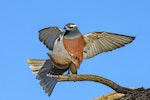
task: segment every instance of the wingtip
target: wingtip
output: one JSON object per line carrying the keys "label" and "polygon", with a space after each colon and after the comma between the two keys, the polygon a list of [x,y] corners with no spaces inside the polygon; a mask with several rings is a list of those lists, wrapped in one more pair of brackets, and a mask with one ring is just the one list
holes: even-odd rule
{"label": "wingtip", "polygon": [[43,32],[43,30],[51,28],[52,27],[46,27],[48,28],[44,28],[38,31],[40,34],[42,30]]}
{"label": "wingtip", "polygon": [[132,36],[132,38],[134,41],[136,37],[134,36]]}
{"label": "wingtip", "polygon": [[136,37],[134,36],[129,36],[131,37],[131,41],[129,43],[133,42],[134,41]]}

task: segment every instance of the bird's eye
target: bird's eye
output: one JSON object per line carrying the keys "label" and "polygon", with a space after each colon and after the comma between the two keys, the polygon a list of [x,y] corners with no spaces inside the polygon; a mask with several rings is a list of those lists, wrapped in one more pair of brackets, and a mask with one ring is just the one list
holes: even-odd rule
{"label": "bird's eye", "polygon": [[72,27],[74,26],[69,26],[70,29],[74,28]]}

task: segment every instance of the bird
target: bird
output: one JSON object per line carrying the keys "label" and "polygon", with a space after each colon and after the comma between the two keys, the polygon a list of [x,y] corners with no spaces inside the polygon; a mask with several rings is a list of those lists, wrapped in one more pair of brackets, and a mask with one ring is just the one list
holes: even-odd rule
{"label": "bird", "polygon": [[48,95],[49,96],[51,95],[54,88],[57,82],[57,78],[55,77],[49,77],[45,76],[48,74],[53,75],[61,75],[65,72],[68,71],[68,73],[77,74],[77,69],[79,69],[81,64],[84,59],[88,59],[93,57],[104,52],[106,52],[111,51],[124,46],[127,44],[131,43],[135,38],[134,36],[131,36],[101,31],[91,32],[87,34],[83,35],[79,30],[76,24],[72,23],[69,23],[64,26],[64,29],[61,28],[57,26],[51,26],[40,30],[39,33],[39,40],[44,43],[44,45],[52,52],[48,53],[47,53],[50,59],[39,59],[41,60],[33,59],[29,59],[26,61],[30,64],[30,68],[33,72],[33,74],[37,74],[36,79],[40,80],[40,84]]}

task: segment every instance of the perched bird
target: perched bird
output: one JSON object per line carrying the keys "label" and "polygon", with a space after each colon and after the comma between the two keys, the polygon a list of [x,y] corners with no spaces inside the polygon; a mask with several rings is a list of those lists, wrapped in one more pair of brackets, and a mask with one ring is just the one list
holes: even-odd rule
{"label": "perched bird", "polygon": [[49,77],[45,76],[48,74],[57,75],[61,75],[66,71],[68,70],[72,72],[72,74],[77,74],[77,70],[80,66],[81,63],[83,59],[87,59],[95,56],[103,52],[107,52],[121,47],[127,44],[132,42],[135,38],[135,37],[117,34],[112,33],[108,32],[92,32],[85,35],[82,35],[75,24],[71,23],[65,25],[64,30],[60,28],[55,26],[46,28],[39,31],[39,37],[40,41],[44,43],[46,47],[53,51],[52,52],[47,54],[50,58],[51,59],[43,60],[38,60],[30,59],[26,61],[30,64],[30,67],[33,71],[33,73],[37,74],[37,79],[41,80],[40,81],[40,84],[48,95],[49,96],[50,96],[58,80],[54,77]]}

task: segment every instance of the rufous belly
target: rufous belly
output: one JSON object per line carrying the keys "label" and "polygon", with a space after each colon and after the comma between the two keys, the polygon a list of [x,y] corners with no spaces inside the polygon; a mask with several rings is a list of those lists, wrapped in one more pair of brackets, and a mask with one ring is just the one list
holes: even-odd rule
{"label": "rufous belly", "polygon": [[83,52],[84,44],[84,40],[83,36],[80,37],[75,39],[71,39],[63,38],[63,41],[65,49],[68,51],[71,56],[71,59],[72,61],[76,66],[78,69],[80,66],[81,61],[82,63],[83,57]]}

